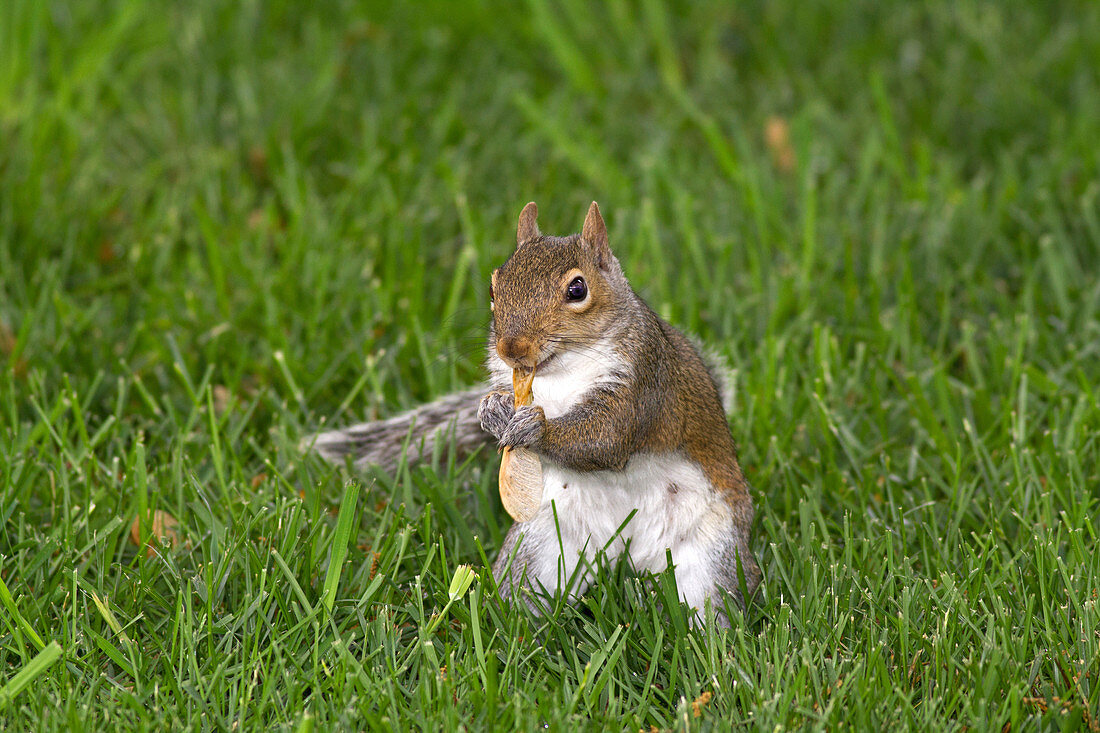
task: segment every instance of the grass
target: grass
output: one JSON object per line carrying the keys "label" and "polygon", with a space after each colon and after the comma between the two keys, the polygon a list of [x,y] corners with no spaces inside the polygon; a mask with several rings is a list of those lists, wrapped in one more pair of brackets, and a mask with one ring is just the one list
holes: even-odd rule
{"label": "grass", "polygon": [[[9,2],[0,3],[0,679],[0,728],[447,729],[1015,728],[1100,729],[1100,499],[1100,8],[1094,3],[677,3],[613,1],[594,9],[575,0],[417,5],[186,2]],[[335,470],[298,451],[298,441],[320,426],[393,413],[478,380],[489,271],[509,253],[518,209],[535,198],[545,231],[575,232],[591,199],[600,200],[616,250],[635,286],[660,313],[719,348],[736,368],[736,412],[730,420],[759,510],[754,544],[766,576],[761,604],[725,630],[687,631],[668,576],[640,578],[607,563],[584,600],[540,620],[495,604],[488,564],[507,527],[489,454],[460,466],[448,457],[377,480]],[[179,519],[180,542],[147,552],[129,543],[131,521],[157,509]]]}

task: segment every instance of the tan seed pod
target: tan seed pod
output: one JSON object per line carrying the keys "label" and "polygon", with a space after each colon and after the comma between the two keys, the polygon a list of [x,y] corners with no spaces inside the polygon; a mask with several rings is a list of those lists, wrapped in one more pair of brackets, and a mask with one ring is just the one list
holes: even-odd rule
{"label": "tan seed pod", "polygon": [[[536,515],[540,507],[543,485],[541,463],[537,455],[525,448],[504,448],[499,475],[499,488],[502,502],[506,510],[516,521],[523,522],[528,521]],[[535,370],[524,372],[516,368],[513,372],[513,385],[516,408],[531,404],[532,400],[531,392]]]}

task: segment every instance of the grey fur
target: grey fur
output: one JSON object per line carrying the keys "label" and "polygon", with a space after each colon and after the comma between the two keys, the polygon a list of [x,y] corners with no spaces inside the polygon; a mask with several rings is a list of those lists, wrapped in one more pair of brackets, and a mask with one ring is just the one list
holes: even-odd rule
{"label": "grey fur", "polygon": [[547,549],[541,535],[537,533],[524,534],[524,523],[516,523],[511,526],[492,566],[493,576],[498,585],[498,593],[503,599],[522,602],[536,614],[544,610],[539,598],[541,589],[533,589],[527,574],[527,562],[533,562]]}
{"label": "grey fur", "polygon": [[503,436],[515,412],[513,394],[501,391],[494,391],[485,396],[480,402],[477,414],[482,430],[499,439]]}
{"label": "grey fur", "polygon": [[384,420],[359,424],[346,428],[321,433],[311,437],[304,444],[332,463],[341,463],[349,456],[357,468],[375,467],[391,475],[396,471],[408,440],[407,460],[412,465],[431,457],[436,449],[436,442],[442,440],[444,446],[454,445],[457,459],[461,460],[495,439],[483,430],[477,415],[478,405],[489,386],[479,386],[445,396],[433,402]]}
{"label": "grey fur", "polygon": [[727,360],[718,350],[708,346],[694,335],[688,335],[689,340],[699,353],[707,370],[718,389],[723,409],[727,415],[732,415],[734,410],[735,376]]}
{"label": "grey fur", "polygon": [[[745,608],[745,601],[742,591],[742,576],[744,581],[744,587],[749,589],[750,595],[758,588],[761,577],[761,572],[749,549],[748,538],[735,523],[728,535],[728,540],[721,549],[719,556],[714,559],[714,572],[719,586],[733,597],[738,606]],[[728,627],[729,623],[724,613],[718,613],[718,622]]]}

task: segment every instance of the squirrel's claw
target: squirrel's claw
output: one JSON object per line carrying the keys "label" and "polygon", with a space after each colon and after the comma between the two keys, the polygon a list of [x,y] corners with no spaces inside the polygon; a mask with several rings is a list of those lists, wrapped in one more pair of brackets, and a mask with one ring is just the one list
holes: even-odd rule
{"label": "squirrel's claw", "polygon": [[482,399],[479,405],[477,416],[483,430],[500,440],[504,434],[515,412],[513,395],[508,392],[496,391],[488,394]]}
{"label": "squirrel's claw", "polygon": [[512,417],[500,439],[500,444],[504,447],[520,447],[533,448],[543,436],[546,428],[546,417],[542,407],[529,405],[519,408]]}

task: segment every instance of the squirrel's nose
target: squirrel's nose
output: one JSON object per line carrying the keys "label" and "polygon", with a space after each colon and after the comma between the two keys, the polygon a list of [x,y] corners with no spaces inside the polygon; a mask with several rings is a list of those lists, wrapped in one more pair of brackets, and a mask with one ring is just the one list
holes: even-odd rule
{"label": "squirrel's nose", "polygon": [[516,337],[502,337],[497,339],[496,348],[497,352],[503,360],[512,366],[534,367],[536,363],[536,350],[531,340],[521,336]]}

